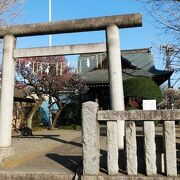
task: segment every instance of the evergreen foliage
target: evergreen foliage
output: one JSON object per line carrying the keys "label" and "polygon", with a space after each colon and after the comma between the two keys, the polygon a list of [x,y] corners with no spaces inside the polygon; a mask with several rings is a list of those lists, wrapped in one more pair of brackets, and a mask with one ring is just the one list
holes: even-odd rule
{"label": "evergreen foliage", "polygon": [[152,80],[150,78],[144,77],[134,77],[136,78],[131,78],[126,80],[125,79],[123,83],[124,89],[124,95],[127,97],[135,97],[143,99],[156,99],[158,103],[159,102],[162,101],[163,97],[163,95],[160,89],[156,83]]}
{"label": "evergreen foliage", "polygon": [[63,109],[58,119],[58,122],[57,122],[60,126],[71,125],[80,125],[81,123],[81,110],[79,104],[71,103],[69,104],[67,104]]}

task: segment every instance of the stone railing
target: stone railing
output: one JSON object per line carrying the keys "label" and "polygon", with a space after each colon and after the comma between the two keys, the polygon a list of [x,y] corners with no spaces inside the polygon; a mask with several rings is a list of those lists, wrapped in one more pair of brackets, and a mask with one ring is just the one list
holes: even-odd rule
{"label": "stone railing", "polygon": [[[102,111],[98,110],[98,104],[94,102],[84,102],[82,108],[83,137],[83,175],[98,175],[100,170],[100,143],[99,122],[106,121],[109,123],[115,123],[118,121],[126,121],[125,135],[126,169],[127,175],[137,175],[138,173],[137,148],[136,129],[135,121],[143,120],[144,150],[144,157],[146,173],[149,176],[157,174],[157,169],[156,165],[157,163],[155,139],[155,133],[154,120],[158,120],[163,121],[163,142],[164,150],[163,158],[161,161],[162,165],[160,166],[164,167],[164,173],[168,176],[177,176],[176,144],[175,125],[175,120],[180,120],[180,110],[142,110],[120,111]],[[110,127],[107,131],[107,167],[109,175],[117,175],[119,171],[118,164],[118,158],[116,150],[117,145],[113,138],[116,132],[112,132]]]}

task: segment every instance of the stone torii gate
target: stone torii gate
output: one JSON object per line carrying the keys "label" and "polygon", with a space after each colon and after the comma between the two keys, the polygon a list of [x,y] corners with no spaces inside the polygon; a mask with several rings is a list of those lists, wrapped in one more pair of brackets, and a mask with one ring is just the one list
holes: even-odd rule
{"label": "stone torii gate", "polygon": [[[14,82],[15,66],[15,59],[19,57],[38,56],[62,55],[73,54],[90,53],[99,52],[103,52],[107,51],[108,54],[109,64],[110,96],[111,100],[111,110],[124,110],[124,100],[122,80],[122,75],[121,60],[120,49],[119,28],[123,28],[138,27],[142,25],[142,20],[140,14],[129,14],[125,15],[121,15],[102,17],[81,19],[44,23],[30,24],[0,27],[0,38],[4,38],[3,49],[3,60],[2,83],[1,91],[0,112],[0,160],[12,154],[13,154],[13,148],[11,145],[11,136],[13,113]],[[16,49],[16,37],[43,35],[54,34],[67,33],[91,31],[96,31],[99,30],[106,30],[106,43],[79,45],[74,45],[66,46],[37,48],[21,49]],[[108,138],[113,139],[112,144],[108,144],[109,150],[114,152],[114,158],[118,157],[118,148],[123,148],[124,124],[123,120],[117,126],[117,121],[112,121],[107,123],[108,133]]]}

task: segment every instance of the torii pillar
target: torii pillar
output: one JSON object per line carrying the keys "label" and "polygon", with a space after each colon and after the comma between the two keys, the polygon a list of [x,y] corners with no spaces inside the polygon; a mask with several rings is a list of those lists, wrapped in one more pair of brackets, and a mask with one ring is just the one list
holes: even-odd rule
{"label": "torii pillar", "polygon": [[[107,44],[107,48],[109,64],[109,77],[110,91],[110,95],[111,109],[114,110],[124,110],[124,97],[123,88],[122,67],[121,63],[120,42],[119,33],[119,29],[115,24],[107,27],[106,32]],[[118,161],[118,149],[124,149],[124,121],[111,121],[113,122],[108,121],[107,123],[108,153],[108,171],[110,175],[112,175],[117,174],[119,170]]]}
{"label": "torii pillar", "polygon": [[14,150],[11,145],[11,134],[12,130],[13,110],[13,103],[14,91],[15,67],[15,63],[13,57],[13,52],[15,45],[15,40],[14,36],[10,35],[6,35],[4,36],[3,47],[3,62],[2,77],[1,94],[0,113],[0,163],[5,157],[9,156],[14,153]]}
{"label": "torii pillar", "polygon": [[[124,100],[123,85],[122,70],[121,59],[120,42],[119,33],[119,29],[116,25],[112,25],[108,27],[107,28],[106,33],[108,49],[107,47],[108,54],[109,66],[109,73],[110,91],[111,109],[114,110],[124,110]],[[124,142],[123,138],[124,134],[124,121],[119,121],[117,122],[118,130],[118,147],[119,149],[123,149],[124,147]]]}

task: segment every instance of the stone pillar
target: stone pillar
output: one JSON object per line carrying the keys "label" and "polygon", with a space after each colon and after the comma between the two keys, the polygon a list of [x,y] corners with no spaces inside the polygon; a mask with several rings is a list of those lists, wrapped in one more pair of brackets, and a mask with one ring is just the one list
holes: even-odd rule
{"label": "stone pillar", "polygon": [[8,156],[13,153],[13,150],[11,146],[11,134],[12,128],[13,112],[13,108],[14,88],[14,82],[15,76],[14,78],[15,72],[15,63],[13,57],[13,50],[15,46],[15,40],[14,36],[10,35],[6,35],[4,38],[4,43],[3,41],[4,46],[3,51],[3,60],[2,79],[1,95],[0,110],[0,157],[1,161],[5,156]]}
{"label": "stone pillar", "polygon": [[152,121],[146,121],[148,122],[144,122],[143,130],[144,132],[144,144],[145,156],[146,172],[146,173],[148,176],[155,175],[157,174],[156,161],[156,155],[155,138],[155,129],[154,122]]}
{"label": "stone pillar", "polygon": [[118,154],[117,137],[117,122],[115,121],[107,121],[107,160],[108,174],[110,175],[114,175],[118,174],[119,170],[118,159]]}
{"label": "stone pillar", "polygon": [[175,126],[175,122],[173,121],[165,121],[163,125],[164,141],[164,147],[165,153],[164,157],[165,167],[165,172],[167,175],[168,176],[177,176],[177,168],[176,151],[176,143]]}
{"label": "stone pillar", "polygon": [[82,104],[82,122],[83,142],[83,174],[88,175],[98,175],[100,166],[100,154],[99,135],[99,124],[97,120],[97,116],[98,104],[94,102],[87,102]]}
{"label": "stone pillar", "polygon": [[[119,30],[117,26],[116,25],[112,25],[108,27],[107,28],[106,34],[107,38],[107,46],[109,65],[109,73],[110,93],[111,109],[114,110],[124,110],[124,101],[123,84],[122,73],[121,58],[120,45]],[[118,132],[118,148],[120,149],[124,149],[124,121],[119,121],[117,122]]]}
{"label": "stone pillar", "polygon": [[136,133],[136,128],[135,123],[134,121],[130,121],[129,123],[128,121],[125,129],[126,141],[125,140],[126,144],[126,151],[127,167],[127,174],[130,175],[137,175],[137,150]]}
{"label": "stone pillar", "polygon": [[[148,176],[155,175],[157,174],[156,159],[156,153],[155,136],[155,125],[153,121],[144,121],[143,125],[144,137],[144,141],[145,159],[146,169],[146,173]],[[156,110],[156,100],[143,100],[143,110]]]}

